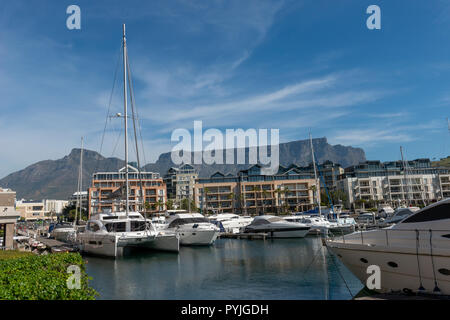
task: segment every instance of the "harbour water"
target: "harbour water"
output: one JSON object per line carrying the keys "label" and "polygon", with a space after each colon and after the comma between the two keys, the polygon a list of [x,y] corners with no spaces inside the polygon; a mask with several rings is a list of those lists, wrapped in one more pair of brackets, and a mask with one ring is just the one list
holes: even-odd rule
{"label": "harbour water", "polygon": [[301,239],[248,240],[226,239],[218,239],[212,247],[181,247],[179,254],[159,252],[141,251],[116,259],[93,257],[85,257],[87,261],[87,274],[93,278],[89,284],[100,293],[100,299],[272,299],[351,299],[364,285],[345,268],[336,257],[332,257],[322,245],[320,237],[308,237]]}

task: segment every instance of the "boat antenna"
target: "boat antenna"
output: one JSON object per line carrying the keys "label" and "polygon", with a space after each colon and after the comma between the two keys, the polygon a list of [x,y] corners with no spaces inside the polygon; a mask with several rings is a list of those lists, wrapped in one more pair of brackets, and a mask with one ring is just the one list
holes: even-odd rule
{"label": "boat antenna", "polygon": [[[406,195],[405,199],[406,203],[406,205],[408,208],[410,204],[409,197],[409,187],[407,171],[407,164],[404,157],[403,151],[403,147],[401,146],[400,145],[400,149],[403,166],[403,170],[405,179],[406,187]],[[404,190],[403,191],[404,193]]]}
{"label": "boat antenna", "polygon": [[314,172],[316,187],[316,196],[318,204],[318,209],[319,217],[323,216],[322,215],[321,213],[321,209],[320,190],[320,181],[318,181],[317,173],[316,168],[316,164],[315,160],[314,151],[312,140],[311,132],[309,132],[310,144],[312,156],[312,160],[313,164]]}
{"label": "boat antenna", "polygon": [[127,54],[125,24],[123,24],[123,70],[124,86],[123,84],[124,92],[124,136],[125,144],[124,142],[125,148],[125,171],[126,193],[126,216],[128,219],[129,211],[129,192],[128,169],[128,138],[127,134],[128,126],[127,103],[127,62],[126,58]]}
{"label": "boat antenna", "polygon": [[81,220],[81,200],[82,180],[82,167],[83,147],[83,137],[81,137],[81,141],[80,158],[80,162],[78,178],[77,198],[76,202],[75,215],[73,226],[77,225],[76,224],[78,212],[79,209],[80,213],[79,215]]}

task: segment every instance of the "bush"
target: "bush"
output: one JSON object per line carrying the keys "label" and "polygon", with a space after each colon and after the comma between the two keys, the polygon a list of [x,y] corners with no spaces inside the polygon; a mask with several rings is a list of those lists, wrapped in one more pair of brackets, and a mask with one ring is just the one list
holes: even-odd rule
{"label": "bush", "polygon": [[[34,255],[0,260],[0,299],[15,300],[93,300],[98,294],[96,291],[88,286],[88,277],[85,271],[85,266],[82,257],[77,253],[56,253],[45,255]],[[71,274],[67,273],[67,269],[71,264],[80,267],[81,289],[69,289],[67,285],[67,280]]]}

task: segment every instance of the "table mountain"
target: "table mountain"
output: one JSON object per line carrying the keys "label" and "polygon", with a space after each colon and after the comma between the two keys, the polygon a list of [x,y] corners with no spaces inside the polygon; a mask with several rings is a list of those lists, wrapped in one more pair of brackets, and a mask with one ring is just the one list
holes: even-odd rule
{"label": "table mountain", "polygon": [[[44,199],[66,199],[77,189],[78,171],[80,160],[80,148],[74,148],[69,155],[57,160],[44,160],[31,165],[22,170],[12,173],[0,180],[0,187],[7,187],[16,191],[18,199],[24,198],[37,200]],[[328,143],[326,138],[313,139],[314,149],[319,162],[330,160],[345,167],[365,161],[365,152],[360,148],[355,148],[348,146],[336,145],[332,146]],[[115,158],[106,158],[94,151],[84,150],[83,159],[83,185],[85,190],[89,185],[92,175],[95,171],[116,171],[125,165],[122,159]],[[280,165],[288,166],[293,163],[300,165],[306,165],[311,162],[311,153],[308,139],[279,144]],[[200,177],[206,177],[217,171],[234,174],[240,170],[248,168],[250,164],[230,165],[207,165],[194,165],[199,171]],[[148,164],[143,168],[148,171],[158,172],[163,176],[171,166],[175,166],[171,159],[171,153],[162,153],[155,163]],[[245,149],[246,155],[248,155],[248,148]],[[235,157],[237,153],[235,149]]]}

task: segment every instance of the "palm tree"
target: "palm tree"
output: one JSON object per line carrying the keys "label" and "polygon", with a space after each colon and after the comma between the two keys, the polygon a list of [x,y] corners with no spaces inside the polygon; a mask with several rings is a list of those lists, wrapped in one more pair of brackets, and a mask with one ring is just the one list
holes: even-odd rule
{"label": "palm tree", "polygon": [[254,195],[255,207],[255,216],[258,212],[258,206],[257,195],[256,190],[257,192],[257,187],[255,186],[251,186],[251,191],[252,191]]}
{"label": "palm tree", "polygon": [[228,195],[228,199],[232,200],[231,201],[232,209],[233,214],[235,210],[234,209],[234,204],[235,194],[236,193],[232,192]]}
{"label": "palm tree", "polygon": [[204,187],[204,191],[205,207],[205,211],[207,212],[203,213],[202,211],[203,214],[207,214],[208,212],[208,198],[207,198],[209,190],[207,186],[205,189]]}
{"label": "palm tree", "polygon": [[268,193],[266,190],[263,190],[262,194],[263,196],[263,200],[262,204],[263,216],[265,213],[265,201],[267,197]]}

